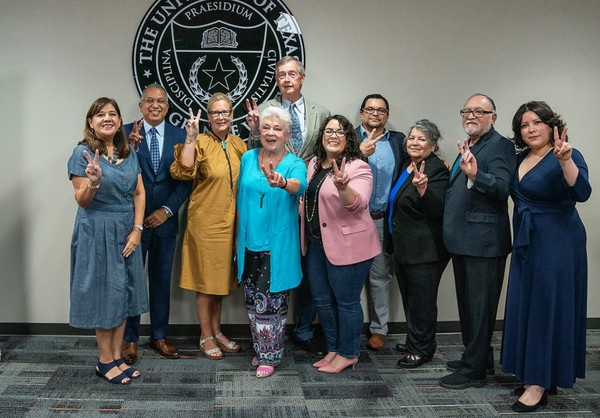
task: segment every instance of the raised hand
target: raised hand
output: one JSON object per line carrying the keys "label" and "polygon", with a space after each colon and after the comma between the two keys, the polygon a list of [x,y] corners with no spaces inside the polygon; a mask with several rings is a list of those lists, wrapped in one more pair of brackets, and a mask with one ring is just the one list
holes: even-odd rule
{"label": "raised hand", "polygon": [[347,186],[349,182],[349,177],[345,169],[346,162],[346,158],[344,157],[339,168],[338,168],[337,164],[335,160],[333,160],[333,183],[335,187],[339,190],[344,190]]}
{"label": "raised hand", "polygon": [[99,164],[99,152],[97,149],[95,152],[94,158],[92,159],[88,152],[85,149],[83,152],[88,162],[88,164],[85,170],[85,173],[90,185],[91,186],[95,186],[99,184],[102,174],[102,170]]}
{"label": "raised hand", "polygon": [[133,123],[133,127],[132,131],[129,135],[128,139],[130,144],[137,148],[143,139],[143,137],[140,133],[141,130],[143,126],[143,119],[139,119],[141,120],[138,122],[134,121]]}
{"label": "raised hand", "polygon": [[477,165],[477,161],[474,155],[471,151],[469,145],[469,139],[465,139],[463,145],[461,145],[460,141],[457,141],[458,148],[461,155],[460,168],[465,174],[468,178],[474,181],[478,170]]}
{"label": "raised hand", "polygon": [[259,133],[259,112],[256,98],[252,98],[252,103],[247,98],[245,102],[247,111],[246,120],[252,134],[257,136]]}
{"label": "raised hand", "polygon": [[267,179],[270,186],[273,187],[277,187],[282,188],[286,183],[285,178],[279,173],[274,171],[273,162],[269,160],[269,166],[268,170],[262,163],[261,169],[263,173]]}
{"label": "raised hand", "polygon": [[362,141],[359,146],[361,152],[365,157],[369,157],[375,152],[376,148],[376,143],[386,134],[384,133],[374,138],[374,136],[376,129],[374,128],[369,134],[366,140]]}
{"label": "raised hand", "polygon": [[186,137],[189,139],[195,139],[199,133],[199,122],[201,114],[201,110],[199,109],[195,117],[191,108],[189,108],[189,116],[190,116],[186,125]]}
{"label": "raised hand", "polygon": [[418,170],[416,164],[412,161],[412,169],[414,174],[413,178],[412,183],[415,187],[418,193],[421,197],[425,194],[427,187],[428,182],[428,178],[426,174],[424,174],[425,166],[425,161],[422,161],[420,170]]}
{"label": "raised hand", "polygon": [[558,160],[565,161],[569,160],[572,156],[572,148],[571,144],[567,142],[567,132],[568,128],[564,128],[562,133],[559,137],[558,127],[554,126],[554,147],[553,151]]}

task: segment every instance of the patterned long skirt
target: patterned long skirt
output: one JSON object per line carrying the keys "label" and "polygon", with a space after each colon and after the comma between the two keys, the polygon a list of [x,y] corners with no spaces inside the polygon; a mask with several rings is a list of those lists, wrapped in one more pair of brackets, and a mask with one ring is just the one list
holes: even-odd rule
{"label": "patterned long skirt", "polygon": [[269,291],[270,263],[270,252],[253,252],[246,250],[244,271],[242,277],[245,287],[245,294],[246,304],[250,325],[254,348],[260,365],[265,365],[275,367],[282,361],[285,342],[285,326],[287,321],[288,307],[291,290],[273,293]]}

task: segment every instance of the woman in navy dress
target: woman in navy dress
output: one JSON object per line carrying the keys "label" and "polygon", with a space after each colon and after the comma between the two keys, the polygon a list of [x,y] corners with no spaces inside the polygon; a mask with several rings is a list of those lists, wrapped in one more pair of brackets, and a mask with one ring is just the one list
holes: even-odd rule
{"label": "woman in navy dress", "polygon": [[502,345],[502,371],[514,375],[525,384],[513,392],[520,398],[511,406],[515,412],[531,412],[548,403],[548,393],[555,393],[556,386],[571,388],[577,378],[585,378],[587,280],[586,231],[575,207],[576,202],[585,202],[591,194],[587,165],[582,155],[568,143],[567,130],[564,123],[545,102],[528,102],[519,108],[512,121],[516,146],[525,149],[520,153],[511,191],[514,204],[513,224],[514,240],[505,314],[505,326]]}
{"label": "woman in navy dress", "polygon": [[96,374],[112,383],[126,384],[141,374],[126,364],[120,356],[126,317],[148,312],[148,305],[144,272],[141,252],[135,252],[141,238],[145,201],[145,194],[136,153],[132,152],[125,138],[120,111],[116,102],[108,98],[99,98],[90,107],[87,113],[84,130],[84,139],[78,144],[68,162],[68,173],[73,185],[78,206],[71,244],[70,326],[95,330],[99,353]]}

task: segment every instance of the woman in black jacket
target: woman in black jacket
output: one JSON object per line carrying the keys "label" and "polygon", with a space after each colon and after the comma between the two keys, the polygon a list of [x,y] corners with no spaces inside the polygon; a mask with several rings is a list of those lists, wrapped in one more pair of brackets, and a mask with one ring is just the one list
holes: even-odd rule
{"label": "woman in black jacket", "polygon": [[404,368],[414,368],[431,361],[436,349],[437,296],[440,279],[449,259],[442,237],[442,225],[445,195],[449,179],[449,170],[435,153],[440,135],[438,127],[427,119],[417,121],[411,128],[404,142],[408,157],[392,187],[390,195],[390,203],[386,219],[386,252],[393,252],[395,271],[403,303],[407,326],[406,343],[397,345],[404,352],[404,356],[398,361],[398,366]]}

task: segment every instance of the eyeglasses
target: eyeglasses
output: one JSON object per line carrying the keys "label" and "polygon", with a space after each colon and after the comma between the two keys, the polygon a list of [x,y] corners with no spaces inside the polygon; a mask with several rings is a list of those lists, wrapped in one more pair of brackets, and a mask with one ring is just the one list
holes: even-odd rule
{"label": "eyeglasses", "polygon": [[369,107],[361,109],[368,114],[372,114],[383,115],[387,114],[390,112],[386,109],[382,108],[376,108]]}
{"label": "eyeglasses", "polygon": [[299,77],[300,75],[299,73],[295,71],[291,71],[287,72],[288,73],[282,71],[277,74],[277,78],[280,80],[282,80],[286,78],[286,76],[288,76],[292,79],[295,79]]}
{"label": "eyeglasses", "polygon": [[339,138],[340,137],[344,137],[346,134],[344,130],[340,130],[326,129],[324,131],[324,135],[330,137],[334,136],[334,135]]}
{"label": "eyeglasses", "polygon": [[485,115],[486,114],[492,114],[496,112],[492,111],[488,111],[478,108],[480,109],[462,109],[459,111],[460,115],[464,118],[468,117],[472,113],[474,117],[479,118]]}
{"label": "eyeglasses", "polygon": [[168,103],[169,102],[165,99],[163,98],[156,98],[158,99],[152,98],[145,98],[141,100],[143,103],[150,104],[156,103],[160,105],[164,105]]}
{"label": "eyeglasses", "polygon": [[229,117],[232,112],[230,111],[232,110],[225,110],[221,111],[209,111],[208,113],[211,117],[216,118],[221,117],[219,116],[225,117]]}

